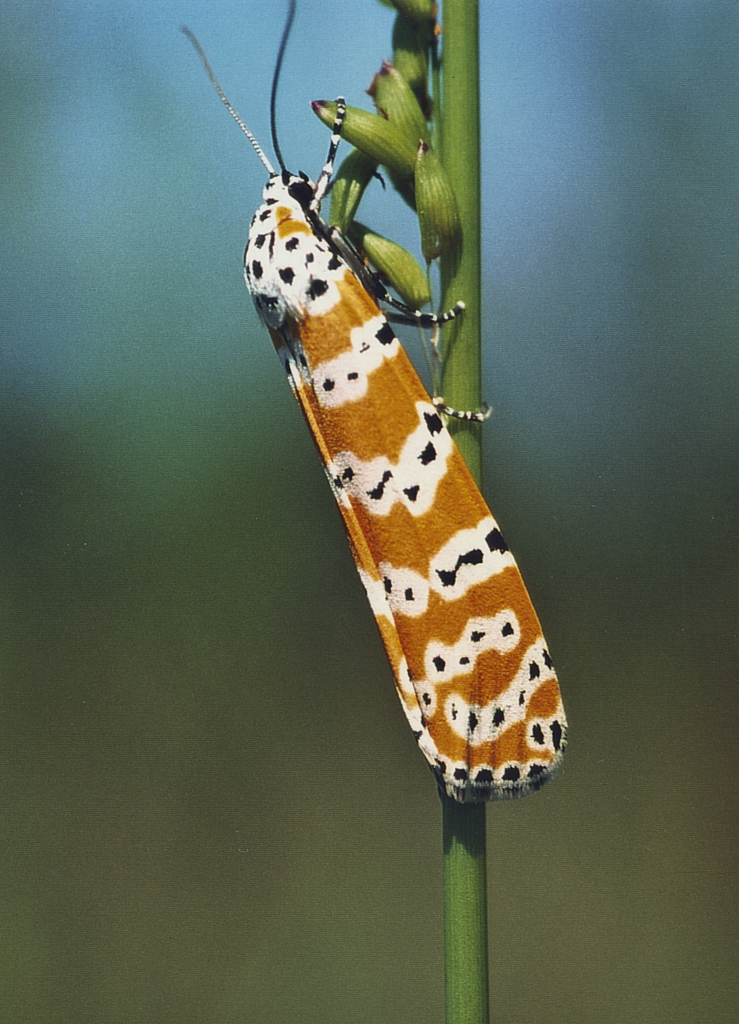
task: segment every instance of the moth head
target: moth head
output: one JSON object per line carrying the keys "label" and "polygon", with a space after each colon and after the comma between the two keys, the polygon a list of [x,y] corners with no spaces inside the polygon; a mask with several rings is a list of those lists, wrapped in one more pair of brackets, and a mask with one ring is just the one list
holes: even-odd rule
{"label": "moth head", "polygon": [[271,205],[277,202],[282,202],[291,205],[297,204],[303,211],[307,209],[314,195],[315,187],[308,177],[303,174],[297,175],[286,172],[278,172],[270,177],[263,191],[263,199]]}
{"label": "moth head", "polygon": [[307,176],[302,172],[298,175],[288,175],[287,188],[288,193],[293,200],[299,203],[303,210],[307,209],[314,197],[315,193],[315,186]]}

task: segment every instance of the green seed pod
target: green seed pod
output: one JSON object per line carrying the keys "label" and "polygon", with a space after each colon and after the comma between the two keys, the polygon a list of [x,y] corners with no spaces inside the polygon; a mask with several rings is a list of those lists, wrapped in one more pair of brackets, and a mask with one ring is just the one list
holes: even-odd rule
{"label": "green seed pod", "polygon": [[460,244],[462,235],[460,219],[455,195],[445,171],[435,153],[426,144],[421,143],[418,149],[415,180],[415,193],[424,258],[429,262],[439,256],[453,251]]}
{"label": "green seed pod", "polygon": [[403,17],[414,24],[426,23],[435,21],[438,6],[435,0],[392,0],[394,6]]}
{"label": "green seed pod", "polygon": [[413,255],[402,247],[355,221],[349,229],[348,236],[357,249],[365,254],[370,262],[398,293],[404,302],[415,309],[420,309],[432,300],[427,277],[420,265]]}
{"label": "green seed pod", "polygon": [[[379,116],[357,108],[348,106],[341,132],[342,138],[396,174],[399,178],[412,180],[415,168],[415,147],[406,140],[398,129],[387,120]],[[336,116],[336,102],[312,101],[311,105],[315,113],[327,126],[332,127]]]}
{"label": "green seed pod", "polygon": [[389,62],[384,61],[379,72],[375,75],[367,92],[371,96],[377,107],[414,147],[418,146],[419,141],[429,142],[429,131],[424,116],[414,93],[406,81]]}
{"label": "green seed pod", "polygon": [[365,189],[376,172],[377,162],[358,149],[352,149],[342,162],[333,180],[331,191],[331,203],[328,221],[329,225],[338,227],[342,233],[346,234],[353,220]]}
{"label": "green seed pod", "polygon": [[429,48],[431,34],[428,24],[415,25],[398,13],[392,29],[393,65],[408,83],[416,96],[423,111],[428,116],[430,101],[428,94]]}

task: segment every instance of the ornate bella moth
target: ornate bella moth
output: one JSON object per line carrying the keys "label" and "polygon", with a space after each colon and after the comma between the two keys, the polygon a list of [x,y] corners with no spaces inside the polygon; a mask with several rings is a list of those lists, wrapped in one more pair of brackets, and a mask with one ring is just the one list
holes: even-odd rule
{"label": "ornate bella moth", "polygon": [[[353,555],[394,673],[398,695],[416,739],[444,792],[461,802],[501,799],[534,791],[551,778],[562,759],[566,737],[566,723],[557,680],[535,611],[512,555],[444,423],[439,404],[429,397],[388,321],[435,326],[461,313],[461,305],[440,317],[405,308],[391,298],[336,229],[329,229],[318,214],[333,171],[346,104],[339,99],[327,161],[316,183],[285,170],[274,128],[274,93],[290,22],[289,18],[277,63],[272,103],[273,139],[281,171],[275,172],[253,136],[223,94],[196,39],[188,31],[222,100],[245,132],[270,175],[249,232],[244,261],[245,282],[270,335],[315,442],[346,528]],[[386,314],[379,310],[378,297],[396,308]]]}

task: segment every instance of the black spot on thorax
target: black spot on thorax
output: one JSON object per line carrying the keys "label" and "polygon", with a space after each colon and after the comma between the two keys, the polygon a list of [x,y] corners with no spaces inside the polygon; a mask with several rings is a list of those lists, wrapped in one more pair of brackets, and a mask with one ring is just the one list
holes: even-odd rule
{"label": "black spot on thorax", "polygon": [[314,300],[326,293],[329,287],[327,281],[317,278],[312,280],[308,290],[308,295],[311,300]]}

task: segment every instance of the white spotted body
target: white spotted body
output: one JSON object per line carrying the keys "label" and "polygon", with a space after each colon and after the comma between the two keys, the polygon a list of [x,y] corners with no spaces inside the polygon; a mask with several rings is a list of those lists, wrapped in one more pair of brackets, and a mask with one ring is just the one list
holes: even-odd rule
{"label": "white spotted body", "polygon": [[320,314],[336,305],[338,300],[337,283],[343,275],[343,266],[326,242],[321,242],[316,238],[300,203],[290,195],[290,191],[312,198],[316,187],[305,179],[290,175],[286,183],[281,174],[274,174],[269,180],[263,192],[263,203],[252,220],[244,263],[246,283],[260,315],[268,327],[280,328],[288,317],[303,319]]}
{"label": "white spotted body", "polygon": [[[564,751],[566,724],[557,682],[536,615],[512,555],[442,420],[374,297],[345,260],[318,214],[322,180],[326,178],[339,135],[335,126],[332,153],[317,188],[307,178],[273,173],[264,191],[264,202],[253,218],[245,255],[245,278],[256,307],[270,333],[317,446],[346,527],[355,559],[394,672],[399,697],[420,746],[446,793],[463,802],[516,796],[539,788],[555,772]],[[403,320],[435,321],[409,310]]]}

